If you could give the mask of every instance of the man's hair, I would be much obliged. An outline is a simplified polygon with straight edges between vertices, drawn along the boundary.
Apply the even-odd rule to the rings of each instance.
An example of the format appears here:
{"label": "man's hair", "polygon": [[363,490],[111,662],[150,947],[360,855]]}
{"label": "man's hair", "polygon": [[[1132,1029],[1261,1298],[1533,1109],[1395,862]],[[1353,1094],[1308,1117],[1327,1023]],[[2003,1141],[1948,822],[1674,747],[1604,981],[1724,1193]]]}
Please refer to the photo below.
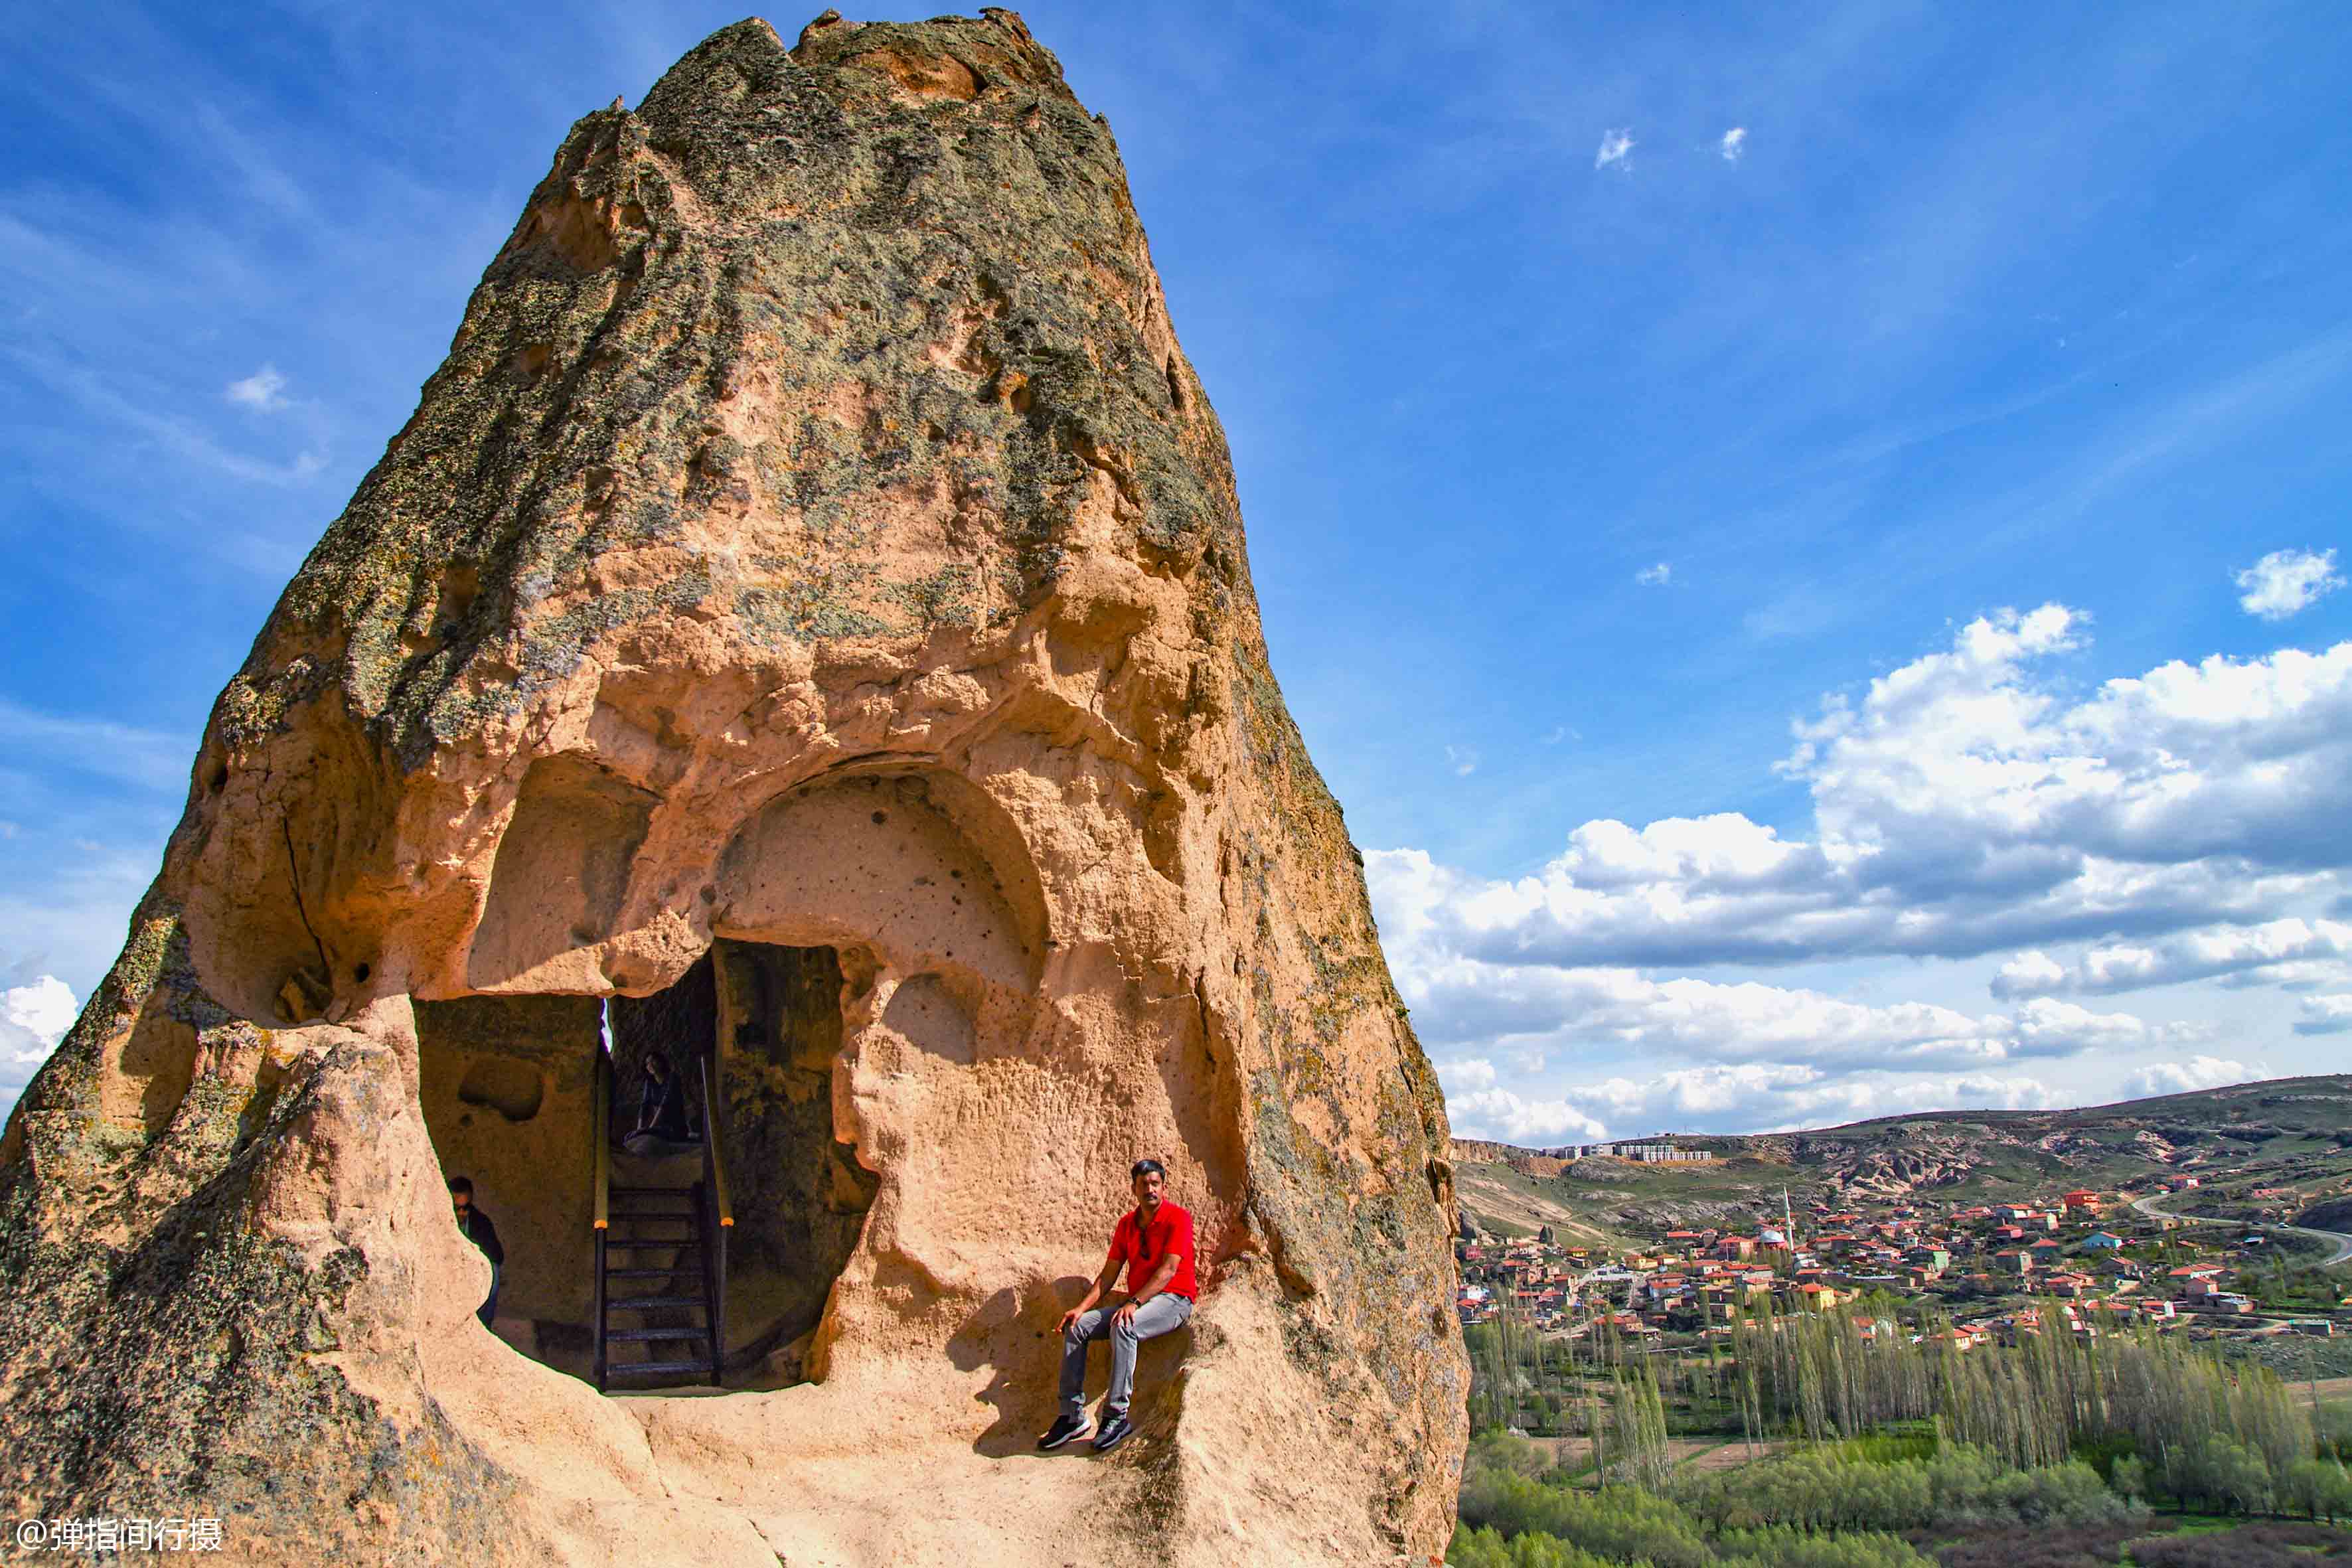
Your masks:
{"label": "man's hair", "polygon": [[448,1190],[452,1194],[462,1194],[471,1196],[474,1192],[474,1185],[470,1179],[464,1174],[449,1177],[447,1184]]}
{"label": "man's hair", "polygon": [[670,1072],[673,1065],[666,1052],[656,1048],[647,1052],[645,1061],[646,1067],[649,1070],[657,1064],[665,1077]]}
{"label": "man's hair", "polygon": [[1137,1162],[1131,1169],[1130,1175],[1131,1182],[1139,1178],[1148,1173],[1160,1174],[1164,1181],[1166,1174],[1165,1168],[1159,1160],[1147,1157]]}

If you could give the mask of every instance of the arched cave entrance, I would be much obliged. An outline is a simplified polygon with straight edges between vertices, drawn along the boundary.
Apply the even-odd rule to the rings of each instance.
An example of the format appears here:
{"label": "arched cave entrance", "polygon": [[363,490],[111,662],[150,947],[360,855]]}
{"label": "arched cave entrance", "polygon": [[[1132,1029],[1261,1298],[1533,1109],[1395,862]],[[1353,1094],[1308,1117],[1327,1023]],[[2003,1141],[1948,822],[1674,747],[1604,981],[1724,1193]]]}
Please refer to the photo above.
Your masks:
{"label": "arched cave entrance", "polygon": [[[445,1173],[469,1175],[506,1250],[495,1331],[524,1354],[586,1380],[596,1375],[598,1141],[607,1147],[606,1384],[614,1391],[697,1383],[765,1389],[801,1381],[803,1356],[835,1281],[855,1250],[879,1183],[835,1136],[832,1076],[843,1045],[842,965],[836,950],[721,940],[671,986],[647,998],[487,995],[418,1005],[423,1110]],[[706,1071],[732,1226],[726,1227],[720,1377],[681,1363],[708,1363],[712,1227],[688,1214],[700,1205],[681,1195],[705,1181],[703,1080]],[[618,1143],[635,1126],[647,1053],[658,1047],[685,1077],[694,1145],[670,1153],[628,1152]],[[605,1126],[596,1126],[596,1064],[609,1052],[612,1092]]]}
{"label": "arched cave entrance", "polygon": [[[686,1209],[677,1193],[701,1178],[701,1145],[665,1161],[611,1162],[605,1289],[630,1307],[599,1314],[596,1215],[598,1147],[634,1124],[645,1054],[657,1045],[686,1074],[698,1108],[706,1064],[730,1205],[725,1281],[702,1287],[723,1307],[722,1385],[761,1389],[803,1381],[804,1353],[886,1181],[859,1163],[882,1146],[919,1163],[937,1150],[907,1151],[908,1120],[960,1100],[997,1060],[1026,1055],[1050,931],[1042,886],[1016,822],[985,790],[952,773],[856,768],[807,783],[768,802],[735,828],[701,890],[668,889],[711,907],[712,947],[664,992],[643,998],[572,994],[607,983],[598,949],[630,907],[651,798],[579,757],[535,762],[499,848],[465,973],[478,995],[417,1005],[425,1118],[446,1173],[468,1174],[506,1248],[497,1331],[518,1349],[559,1370],[593,1379],[599,1316],[606,1327],[608,1385],[615,1390],[711,1382],[709,1374],[629,1373],[629,1363],[688,1361],[701,1312],[677,1300],[697,1286],[677,1226],[669,1247],[614,1246],[665,1231],[622,1223],[625,1208]],[[850,1104],[842,1065],[845,1042],[868,1075],[891,1085],[883,1108]],[[608,1123],[596,1127],[597,1070],[608,1054],[614,1071]],[[836,1127],[835,1113],[882,1117],[877,1126]]]}

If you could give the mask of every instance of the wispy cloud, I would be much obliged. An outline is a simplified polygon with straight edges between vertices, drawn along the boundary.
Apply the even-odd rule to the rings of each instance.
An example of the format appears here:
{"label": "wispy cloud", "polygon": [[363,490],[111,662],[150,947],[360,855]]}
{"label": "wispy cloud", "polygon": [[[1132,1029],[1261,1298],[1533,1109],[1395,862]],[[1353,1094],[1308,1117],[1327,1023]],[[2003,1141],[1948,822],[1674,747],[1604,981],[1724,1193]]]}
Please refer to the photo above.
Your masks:
{"label": "wispy cloud", "polygon": [[1475,773],[1479,763],[1479,754],[1474,750],[1449,745],[1444,747],[1446,761],[1456,776],[1466,777]]}
{"label": "wispy cloud", "polygon": [[0,758],[16,762],[34,759],[44,768],[92,774],[146,790],[171,792],[186,788],[194,744],[191,737],[144,730],[107,720],[42,713],[0,697]]}
{"label": "wispy cloud", "polygon": [[1745,127],[1734,127],[1724,133],[1717,143],[1720,155],[1726,162],[1738,163],[1744,154],[1745,145],[1748,132]]}
{"label": "wispy cloud", "polygon": [[2266,621],[2281,621],[2298,613],[2326,594],[2343,586],[2344,579],[2335,572],[2336,550],[2316,552],[2292,549],[2273,552],[2262,557],[2255,564],[2236,573],[2233,579],[2241,590],[2240,605],[2245,612]]}
{"label": "wispy cloud", "polygon": [[1664,586],[1671,581],[1672,568],[1669,563],[1660,562],[1638,570],[1634,575],[1634,581],[1639,584],[1649,586]]}
{"label": "wispy cloud", "polygon": [[283,395],[286,379],[273,365],[266,363],[251,375],[230,383],[226,390],[226,396],[233,403],[265,411],[284,407],[287,401]]}
{"label": "wispy cloud", "polygon": [[1629,155],[1635,144],[1629,128],[1610,130],[1605,132],[1596,153],[1594,166],[1596,170],[1614,165],[1623,172],[1630,172]]}
{"label": "wispy cloud", "polygon": [[157,412],[114,389],[106,376],[13,347],[4,352],[23,370],[83,405],[89,412],[138,432],[176,458],[242,481],[276,487],[304,485],[325,468],[326,458],[316,448],[300,450],[289,463],[273,464],[229,449],[195,424],[174,414]]}

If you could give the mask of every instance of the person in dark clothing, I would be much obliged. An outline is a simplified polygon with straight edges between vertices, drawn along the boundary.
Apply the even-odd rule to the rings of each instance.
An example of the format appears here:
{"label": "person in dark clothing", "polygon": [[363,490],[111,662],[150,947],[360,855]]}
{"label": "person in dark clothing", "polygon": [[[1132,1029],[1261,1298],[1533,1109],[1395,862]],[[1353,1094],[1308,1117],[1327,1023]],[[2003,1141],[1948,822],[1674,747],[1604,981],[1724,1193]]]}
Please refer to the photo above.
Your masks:
{"label": "person in dark clothing", "polygon": [[641,1093],[639,1115],[632,1135],[643,1134],[672,1143],[684,1143],[692,1141],[688,1125],[686,1091],[683,1077],[674,1069],[665,1052],[656,1049],[648,1052],[645,1060],[646,1082]]}
{"label": "person in dark clothing", "polygon": [[488,1295],[476,1313],[486,1328],[491,1325],[495,1318],[503,1263],[503,1248],[490,1218],[473,1205],[473,1184],[468,1177],[461,1175],[449,1178],[447,1184],[458,1229],[486,1256],[492,1267],[492,1279]]}

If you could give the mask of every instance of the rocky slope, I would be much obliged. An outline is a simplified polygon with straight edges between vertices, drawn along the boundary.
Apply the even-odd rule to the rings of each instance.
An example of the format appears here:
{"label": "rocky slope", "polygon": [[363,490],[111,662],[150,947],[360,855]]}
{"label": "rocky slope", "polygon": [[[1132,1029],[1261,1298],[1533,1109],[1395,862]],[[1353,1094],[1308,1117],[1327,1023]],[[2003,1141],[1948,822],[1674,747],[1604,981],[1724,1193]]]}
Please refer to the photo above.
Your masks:
{"label": "rocky slope", "polygon": [[[1465,1436],[1465,1361],[1453,1312],[1447,1121],[1379,950],[1357,856],[1269,674],[1223,433],[1175,338],[1112,140],[1014,15],[904,26],[818,18],[791,48],[759,20],[715,34],[646,95],[579,121],[472,300],[414,416],[302,566],[210,718],[183,819],[118,963],[0,1139],[0,1450],[16,1517],[215,1513],[247,1562],[1061,1563],[1125,1554],[1149,1531],[1169,1563],[1418,1563],[1448,1541]],[[663,995],[715,947],[793,984],[799,1055],[761,1081],[759,1004],[711,1047],[732,1103],[830,1127],[849,1158],[834,1186],[746,1185],[835,1207],[772,1233],[832,1236],[848,1253],[797,1356],[814,1380],[759,1394],[615,1400],[515,1352],[473,1321],[488,1271],[449,1224],[436,1144],[511,1125],[570,1156],[517,1163],[507,1204],[577,1216],[596,1009],[546,999]],[[1160,1347],[1130,1447],[1103,1464],[1024,1452],[1051,1413],[1055,1317],[1096,1264],[1139,1153],[1160,1154],[1200,1224],[1207,1287],[1188,1340]]]}
{"label": "rocky slope", "polygon": [[[1580,1161],[1537,1187],[1538,1194],[1577,1220],[1647,1234],[1679,1226],[1734,1226],[1778,1213],[1784,1185],[1797,1203],[1839,1205],[1869,1200],[1970,1203],[2053,1193],[2079,1185],[2105,1191],[2177,1173],[2248,1173],[2242,1183],[2325,1187],[2352,1173],[2352,1076],[2324,1074],[2063,1111],[1938,1111],[1801,1132],[1678,1138],[1675,1142],[1717,1156],[1705,1164],[1647,1167],[1612,1159]],[[1538,1152],[1457,1140],[1458,1181],[1465,1194],[1475,1194],[1501,1170],[1526,1184]]]}

